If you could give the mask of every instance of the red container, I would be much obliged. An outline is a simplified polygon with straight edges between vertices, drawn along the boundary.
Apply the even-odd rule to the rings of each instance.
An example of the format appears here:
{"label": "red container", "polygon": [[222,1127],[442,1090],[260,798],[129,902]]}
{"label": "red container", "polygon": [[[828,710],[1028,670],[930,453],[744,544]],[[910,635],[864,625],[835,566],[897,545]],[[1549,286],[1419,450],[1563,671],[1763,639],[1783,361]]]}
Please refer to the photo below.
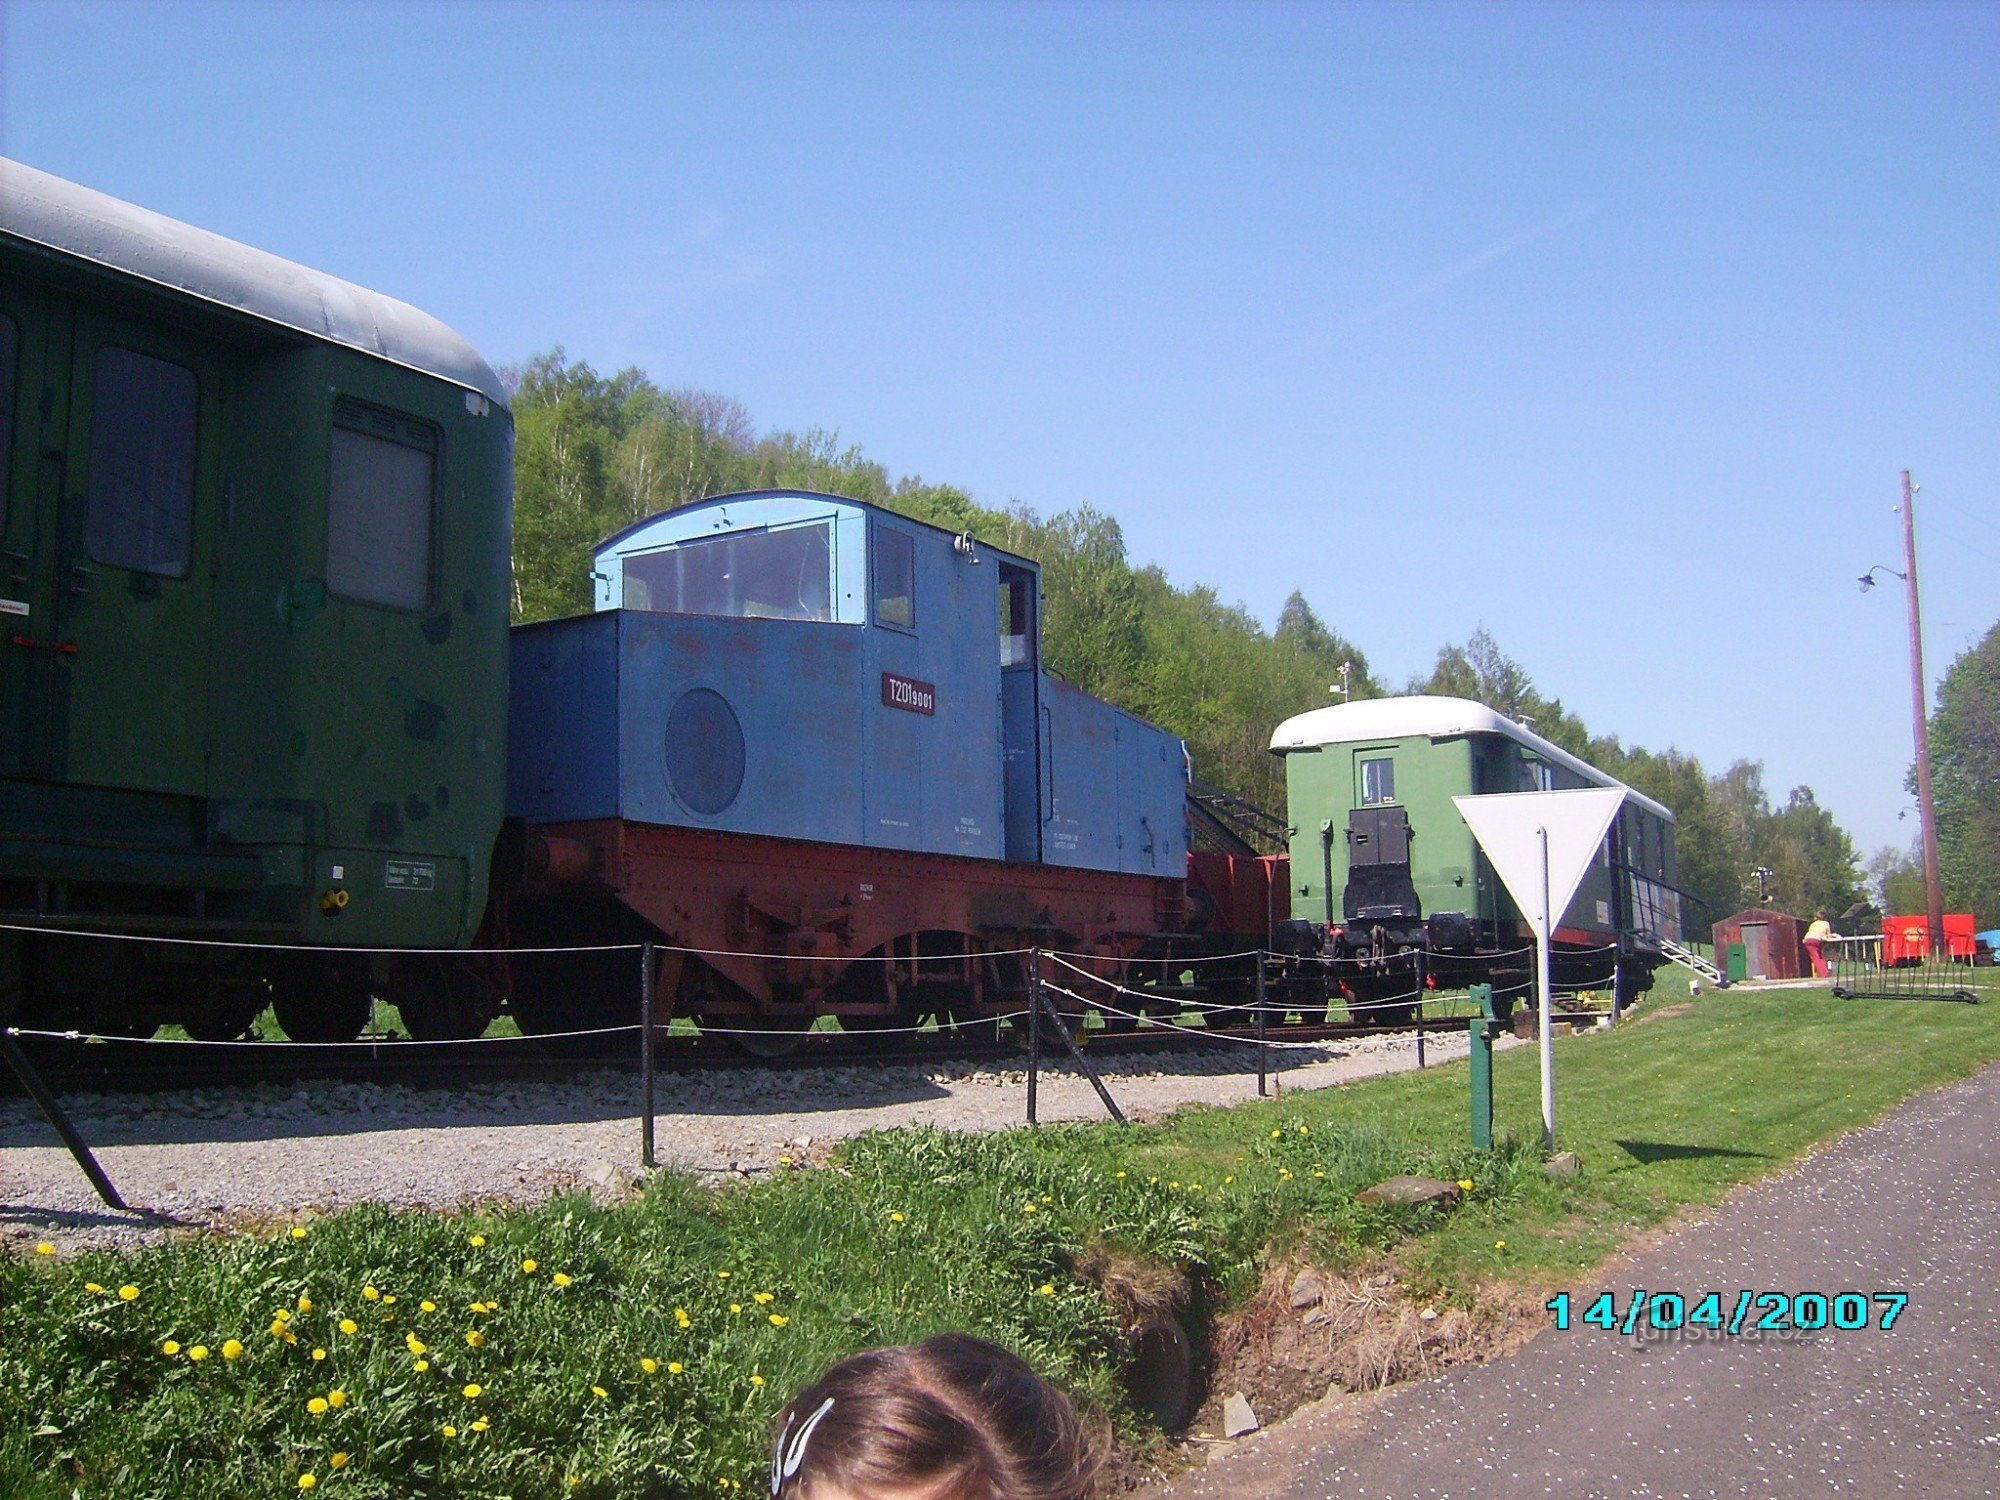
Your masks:
{"label": "red container", "polygon": [[[1926,956],[1929,950],[1927,917],[1920,913],[1915,915],[1892,915],[1883,917],[1883,963],[1915,962]],[[1975,919],[1971,913],[1946,913],[1943,918],[1946,946],[1952,958],[1970,962],[1975,951]]]}

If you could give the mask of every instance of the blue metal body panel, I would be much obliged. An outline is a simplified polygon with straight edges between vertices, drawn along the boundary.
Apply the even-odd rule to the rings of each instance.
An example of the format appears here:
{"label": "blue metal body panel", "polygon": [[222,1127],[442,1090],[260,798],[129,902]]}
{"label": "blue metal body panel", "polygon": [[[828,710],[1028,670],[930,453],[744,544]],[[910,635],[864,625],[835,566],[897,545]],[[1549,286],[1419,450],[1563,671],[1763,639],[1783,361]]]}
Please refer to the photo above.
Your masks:
{"label": "blue metal body panel", "polygon": [[[1184,762],[1180,741],[1029,667],[1009,669],[1003,695],[999,565],[1033,574],[1033,565],[898,515],[833,497],[788,492],[719,498],[641,523],[597,551],[598,614],[520,627],[514,632],[509,813],[538,823],[603,818],[912,851],[1179,877],[1185,873]],[[892,554],[908,557],[912,624],[885,623],[872,558],[893,532]],[[748,551],[695,553],[717,540],[755,549],[758,535],[787,532],[780,580]],[[670,613],[615,605],[698,599],[744,613]],[[794,608],[818,618],[776,618],[767,611]]]}

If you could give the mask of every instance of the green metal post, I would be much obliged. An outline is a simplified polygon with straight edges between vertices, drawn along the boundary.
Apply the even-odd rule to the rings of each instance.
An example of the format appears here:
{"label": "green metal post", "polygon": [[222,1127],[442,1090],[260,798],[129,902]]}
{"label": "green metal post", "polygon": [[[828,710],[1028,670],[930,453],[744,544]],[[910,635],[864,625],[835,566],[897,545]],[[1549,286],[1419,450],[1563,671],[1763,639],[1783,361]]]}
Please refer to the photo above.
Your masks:
{"label": "green metal post", "polygon": [[1493,1142],[1492,1035],[1497,1026],[1492,1001],[1492,987],[1489,983],[1472,986],[1470,995],[1481,1011],[1468,1021],[1471,1077],[1470,1105],[1472,1141],[1476,1149],[1491,1150]]}

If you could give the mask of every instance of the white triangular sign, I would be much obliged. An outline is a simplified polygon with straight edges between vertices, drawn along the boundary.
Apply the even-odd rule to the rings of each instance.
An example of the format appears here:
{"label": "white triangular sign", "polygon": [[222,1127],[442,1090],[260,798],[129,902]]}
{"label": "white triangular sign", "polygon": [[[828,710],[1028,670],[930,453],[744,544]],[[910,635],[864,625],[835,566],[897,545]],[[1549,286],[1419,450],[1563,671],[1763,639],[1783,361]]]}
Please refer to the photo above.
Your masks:
{"label": "white triangular sign", "polygon": [[[1454,796],[1453,800],[1497,874],[1528,921],[1546,936],[1558,925],[1596,855],[1627,792],[1622,788],[1594,788],[1551,791]],[[1546,830],[1549,912],[1542,911],[1544,874],[1541,835]]]}

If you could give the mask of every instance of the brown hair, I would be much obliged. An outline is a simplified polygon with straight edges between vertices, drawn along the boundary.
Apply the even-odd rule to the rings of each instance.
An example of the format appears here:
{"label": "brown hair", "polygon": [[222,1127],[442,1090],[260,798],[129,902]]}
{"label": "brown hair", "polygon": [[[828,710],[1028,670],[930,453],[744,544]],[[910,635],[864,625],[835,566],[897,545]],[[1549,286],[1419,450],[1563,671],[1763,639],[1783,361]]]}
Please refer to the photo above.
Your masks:
{"label": "brown hair", "polygon": [[1087,1500],[1104,1459],[1102,1429],[1087,1428],[1066,1396],[1044,1381],[1019,1357],[987,1341],[966,1334],[945,1334],[918,1344],[862,1351],[836,1364],[818,1382],[795,1395],[778,1420],[770,1493],[779,1500],[808,1500],[835,1493],[861,1500],[883,1494],[918,1500]]}

